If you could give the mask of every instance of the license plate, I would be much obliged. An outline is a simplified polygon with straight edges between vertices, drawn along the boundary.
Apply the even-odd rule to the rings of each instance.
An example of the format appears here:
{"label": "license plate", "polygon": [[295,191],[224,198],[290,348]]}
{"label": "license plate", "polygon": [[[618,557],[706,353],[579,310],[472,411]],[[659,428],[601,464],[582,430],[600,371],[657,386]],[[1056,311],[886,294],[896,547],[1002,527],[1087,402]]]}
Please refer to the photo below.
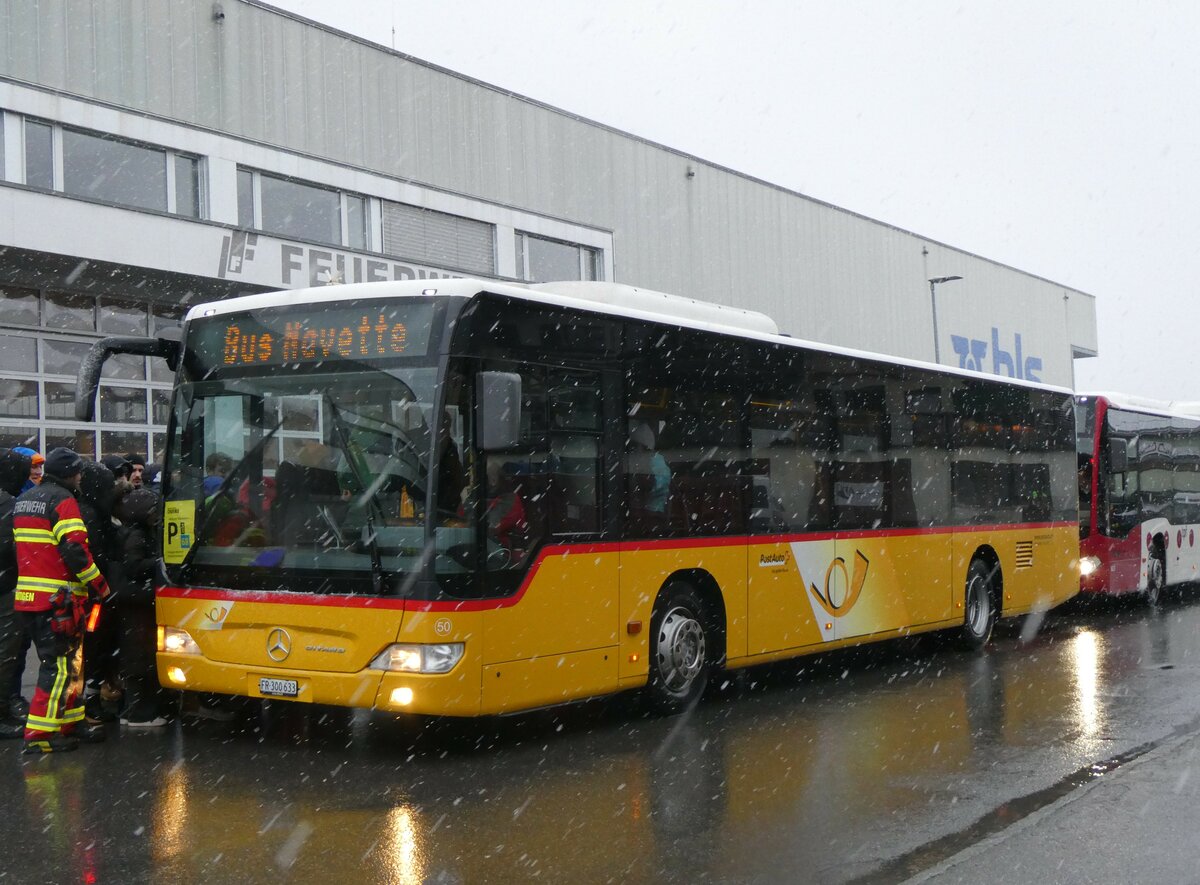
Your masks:
{"label": "license plate", "polygon": [[287,697],[297,697],[299,686],[297,680],[270,678],[259,678],[259,692],[264,695]]}

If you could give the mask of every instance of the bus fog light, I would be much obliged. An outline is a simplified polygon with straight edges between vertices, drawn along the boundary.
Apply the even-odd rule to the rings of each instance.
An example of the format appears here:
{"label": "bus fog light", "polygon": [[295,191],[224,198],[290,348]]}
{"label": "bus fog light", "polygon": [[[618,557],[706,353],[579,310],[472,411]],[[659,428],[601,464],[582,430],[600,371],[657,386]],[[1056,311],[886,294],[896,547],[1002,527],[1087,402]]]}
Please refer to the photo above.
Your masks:
{"label": "bus fog light", "polygon": [[159,626],[159,635],[158,650],[169,653],[197,655],[202,654],[199,646],[185,630],[172,627],[165,627]]}
{"label": "bus fog light", "polygon": [[463,655],[464,643],[440,643],[438,644],[393,644],[384,649],[371,663],[371,668],[395,672],[437,673],[446,673],[453,669]]}
{"label": "bus fog light", "polygon": [[179,667],[170,667],[167,671],[167,676],[170,682],[181,685],[186,683],[186,676],[183,670]]}
{"label": "bus fog light", "polygon": [[412,703],[413,697],[413,692],[411,688],[407,687],[400,687],[393,690],[390,697],[390,703],[394,706],[407,706]]}
{"label": "bus fog light", "polygon": [[1079,564],[1079,569],[1081,577],[1087,577],[1094,573],[1100,566],[1100,561],[1098,557],[1092,556],[1081,557]]}

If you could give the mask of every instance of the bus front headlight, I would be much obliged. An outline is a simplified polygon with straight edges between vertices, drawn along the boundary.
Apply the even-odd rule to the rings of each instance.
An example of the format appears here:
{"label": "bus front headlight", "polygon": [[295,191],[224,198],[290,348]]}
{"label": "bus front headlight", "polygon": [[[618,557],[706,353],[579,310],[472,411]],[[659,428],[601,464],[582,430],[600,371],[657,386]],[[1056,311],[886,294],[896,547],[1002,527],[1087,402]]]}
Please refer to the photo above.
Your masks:
{"label": "bus front headlight", "polygon": [[371,663],[370,668],[396,672],[429,673],[446,673],[453,669],[462,657],[464,652],[464,643],[440,643],[436,644],[393,644],[384,649]]}
{"label": "bus front headlight", "polygon": [[1094,556],[1087,556],[1081,558],[1079,562],[1079,568],[1081,577],[1087,577],[1097,571],[1101,564],[1100,559]]}
{"label": "bus front headlight", "polygon": [[201,651],[198,645],[186,631],[178,628],[159,626],[158,631],[158,651],[180,654],[200,655]]}

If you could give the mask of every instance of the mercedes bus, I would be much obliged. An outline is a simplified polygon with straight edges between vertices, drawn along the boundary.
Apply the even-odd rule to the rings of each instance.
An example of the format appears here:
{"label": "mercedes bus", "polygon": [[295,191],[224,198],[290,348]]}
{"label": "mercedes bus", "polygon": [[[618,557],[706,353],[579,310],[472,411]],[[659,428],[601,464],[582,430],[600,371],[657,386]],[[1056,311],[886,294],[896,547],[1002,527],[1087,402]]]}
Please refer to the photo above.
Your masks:
{"label": "mercedes bus", "polygon": [[345,285],[247,296],[191,307],[177,337],[99,341],[81,369],[78,409],[88,418],[105,356],[125,351],[162,356],[177,370],[165,451],[161,587],[157,587],[158,669],[162,684],[187,690],[448,716],[507,713],[638,688],[662,712],[683,710],[697,699],[715,672],[925,631],[954,630],[971,646],[986,644],[996,620],[1051,608],[1079,591],[1077,497],[1073,395],[1065,389],[810,343],[785,335],[762,314],[606,283],[513,284],[457,279]]}

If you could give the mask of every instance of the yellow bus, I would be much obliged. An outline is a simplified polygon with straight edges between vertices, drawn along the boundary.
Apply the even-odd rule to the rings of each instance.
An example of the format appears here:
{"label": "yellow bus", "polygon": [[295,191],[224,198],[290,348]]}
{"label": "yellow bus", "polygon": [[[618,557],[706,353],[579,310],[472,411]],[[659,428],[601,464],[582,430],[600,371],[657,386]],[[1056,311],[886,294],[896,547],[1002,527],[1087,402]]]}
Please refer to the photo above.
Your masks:
{"label": "yellow bus", "polygon": [[784,335],[763,315],[612,284],[566,283],[529,286],[458,279],[359,284],[247,296],[191,308],[179,340],[105,339],[81,368],[79,414],[87,417],[105,356],[126,351],[165,356],[177,369],[164,469],[163,585],[157,589],[158,673],[164,685],[190,690],[454,717],[507,713],[638,688],[662,712],[687,709],[720,671],[919,632],[952,629],[974,647],[987,643],[996,619],[1046,610],[1079,591],[1077,490],[1072,397],[1067,390],[808,343]]}

